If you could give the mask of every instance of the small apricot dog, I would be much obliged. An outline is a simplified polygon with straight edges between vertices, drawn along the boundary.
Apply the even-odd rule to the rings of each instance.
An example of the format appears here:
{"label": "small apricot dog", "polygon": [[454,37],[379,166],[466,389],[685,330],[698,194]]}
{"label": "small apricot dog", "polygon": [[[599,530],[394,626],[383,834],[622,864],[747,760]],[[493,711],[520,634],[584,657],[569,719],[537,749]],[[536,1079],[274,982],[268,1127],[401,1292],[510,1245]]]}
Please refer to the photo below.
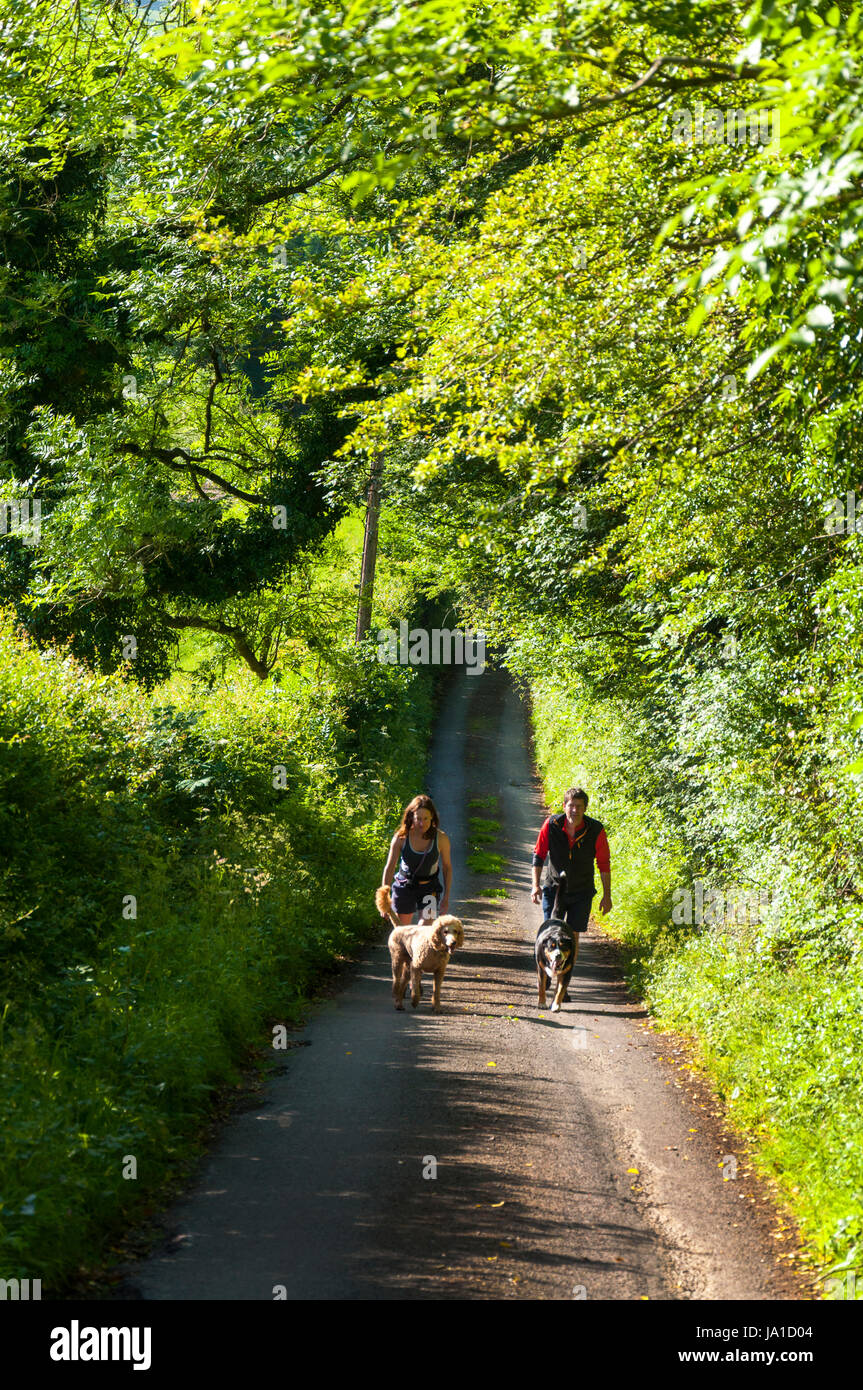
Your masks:
{"label": "small apricot dog", "polygon": [[375,900],[379,911],[394,924],[388,941],[393,973],[393,995],[396,1010],[403,1011],[405,991],[410,980],[412,1006],[416,1009],[422,994],[421,977],[424,971],[434,974],[432,1007],[435,1013],[441,1012],[440,997],[441,984],[451,955],[464,941],[463,925],[459,919],[451,915],[438,916],[432,923],[421,922],[416,926],[399,924],[393,913],[389,888],[377,889]]}

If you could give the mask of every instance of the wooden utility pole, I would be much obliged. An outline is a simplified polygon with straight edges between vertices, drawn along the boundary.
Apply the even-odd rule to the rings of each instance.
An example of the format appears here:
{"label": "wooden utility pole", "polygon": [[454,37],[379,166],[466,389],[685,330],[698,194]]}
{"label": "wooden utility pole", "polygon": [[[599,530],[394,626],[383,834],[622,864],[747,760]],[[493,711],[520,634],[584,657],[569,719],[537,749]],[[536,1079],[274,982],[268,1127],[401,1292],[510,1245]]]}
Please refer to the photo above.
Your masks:
{"label": "wooden utility pole", "polygon": [[371,622],[375,572],[378,541],[378,527],[380,503],[380,484],[383,460],[376,454],[372,461],[368,493],[361,575],[355,640],[358,644],[370,630]]}

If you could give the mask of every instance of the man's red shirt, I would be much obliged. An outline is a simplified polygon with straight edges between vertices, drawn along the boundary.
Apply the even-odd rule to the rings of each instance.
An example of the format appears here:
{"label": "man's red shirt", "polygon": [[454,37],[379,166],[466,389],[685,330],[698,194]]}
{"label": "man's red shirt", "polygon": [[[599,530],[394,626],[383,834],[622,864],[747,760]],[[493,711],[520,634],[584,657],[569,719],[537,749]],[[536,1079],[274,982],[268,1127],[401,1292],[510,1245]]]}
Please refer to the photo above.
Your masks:
{"label": "man's red shirt", "polygon": [[[595,859],[597,867],[600,873],[610,872],[610,852],[606,832],[604,828],[599,832],[595,847]],[[548,834],[549,818],[547,818],[539,832],[534,851],[535,856],[543,860],[548,856]],[[571,846],[583,832],[584,821],[572,834],[567,821],[564,817],[563,826]]]}

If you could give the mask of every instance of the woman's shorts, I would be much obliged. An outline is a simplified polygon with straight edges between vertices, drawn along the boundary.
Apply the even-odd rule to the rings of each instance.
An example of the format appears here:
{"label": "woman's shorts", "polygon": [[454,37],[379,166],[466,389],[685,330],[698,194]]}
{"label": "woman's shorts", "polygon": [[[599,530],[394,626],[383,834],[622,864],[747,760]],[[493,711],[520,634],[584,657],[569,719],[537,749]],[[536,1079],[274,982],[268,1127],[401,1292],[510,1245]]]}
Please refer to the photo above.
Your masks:
{"label": "woman's shorts", "polygon": [[394,879],[391,889],[391,897],[393,909],[397,915],[412,914],[419,910],[423,918],[432,921],[438,914],[437,905],[444,887],[438,877],[422,882],[413,880],[403,884]]}
{"label": "woman's shorts", "polygon": [[[562,909],[563,919],[573,932],[581,933],[587,930],[588,926],[594,893],[580,893],[567,898]],[[552,885],[543,889],[542,894],[542,901],[544,920],[552,916],[556,893],[556,887]]]}

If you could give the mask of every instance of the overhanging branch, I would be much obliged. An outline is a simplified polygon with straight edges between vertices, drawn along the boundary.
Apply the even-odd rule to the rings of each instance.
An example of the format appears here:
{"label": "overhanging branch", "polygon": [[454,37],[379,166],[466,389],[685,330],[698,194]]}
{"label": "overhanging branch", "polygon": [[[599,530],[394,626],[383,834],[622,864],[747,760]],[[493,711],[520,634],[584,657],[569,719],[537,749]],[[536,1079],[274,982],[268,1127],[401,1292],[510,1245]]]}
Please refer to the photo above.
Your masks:
{"label": "overhanging branch", "polygon": [[165,620],[168,626],[178,629],[195,629],[209,631],[232,640],[238,655],[243,659],[260,680],[267,680],[271,667],[257,657],[247,636],[239,626],[233,626],[217,619],[207,619],[196,615],[166,616]]}
{"label": "overhanging branch", "polygon": [[130,441],[118,447],[118,452],[130,454],[143,458],[154,458],[165,464],[174,470],[190,474],[194,482],[198,475],[206,478],[229,494],[241,500],[254,504],[264,504],[267,499],[261,494],[247,492],[231,483],[223,477],[213,472],[204,465],[203,456],[195,456],[183,448],[164,449],[153,446],[146,448]]}

